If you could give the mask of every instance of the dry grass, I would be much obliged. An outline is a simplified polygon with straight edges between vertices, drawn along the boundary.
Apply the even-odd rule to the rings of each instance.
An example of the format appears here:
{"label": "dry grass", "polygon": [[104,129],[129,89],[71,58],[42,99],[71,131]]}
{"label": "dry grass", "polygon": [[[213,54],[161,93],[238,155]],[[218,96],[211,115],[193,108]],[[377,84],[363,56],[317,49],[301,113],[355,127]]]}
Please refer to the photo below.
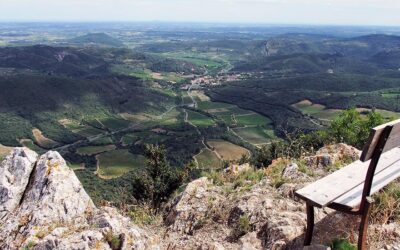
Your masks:
{"label": "dry grass", "polygon": [[11,152],[12,148],[13,147],[8,147],[1,144],[0,145],[0,161],[1,161]]}
{"label": "dry grass", "polygon": [[387,224],[392,222],[396,222],[400,223],[400,181],[398,181],[390,184],[378,193],[377,192],[374,196],[375,203],[374,203],[371,215],[371,221],[376,224]]}

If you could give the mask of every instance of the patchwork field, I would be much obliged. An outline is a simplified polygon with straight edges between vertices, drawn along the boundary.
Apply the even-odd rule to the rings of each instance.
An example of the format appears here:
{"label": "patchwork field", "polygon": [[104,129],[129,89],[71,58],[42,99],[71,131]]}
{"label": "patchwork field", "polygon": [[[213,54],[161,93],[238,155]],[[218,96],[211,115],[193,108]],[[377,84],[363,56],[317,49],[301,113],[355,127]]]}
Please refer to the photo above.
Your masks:
{"label": "patchwork field", "polygon": [[213,147],[217,154],[220,155],[222,159],[230,161],[235,160],[239,160],[244,154],[248,155],[251,153],[246,149],[244,148],[227,141],[223,140],[208,140],[207,143],[212,147]]}
{"label": "patchwork field", "polygon": [[145,160],[144,156],[140,155],[133,155],[126,149],[122,150],[117,150],[106,152],[96,156],[98,168],[97,173],[99,177],[106,179],[110,179],[119,177],[130,171],[134,170],[143,169],[145,165]]}
{"label": "patchwork field", "polygon": [[261,127],[249,127],[245,128],[236,128],[232,130],[240,137],[244,140],[247,141],[252,144],[257,145],[265,144],[277,138],[272,128],[268,129]]}
{"label": "patchwork field", "polygon": [[265,126],[270,124],[273,122],[268,118],[258,114],[252,111],[242,109],[234,105],[224,103],[216,102],[204,101],[198,103],[198,108],[209,113],[224,121],[227,125],[232,126]]}
{"label": "patchwork field", "polygon": [[304,100],[302,101],[292,105],[294,107],[298,109],[304,114],[310,115],[316,118],[323,120],[332,120],[339,115],[342,111],[343,110],[337,109],[328,109],[323,105],[319,104],[315,104],[308,100]]}
{"label": "patchwork field", "polygon": [[120,113],[120,115],[123,119],[134,122],[141,122],[150,120],[154,118],[154,117],[148,114],[144,113],[135,114],[125,113]]}
{"label": "patchwork field", "polygon": [[194,157],[200,169],[218,169],[222,167],[223,167],[223,162],[219,159],[215,153],[208,149],[203,149],[199,154]]}
{"label": "patchwork field", "polygon": [[106,145],[104,146],[90,146],[82,147],[77,149],[77,153],[81,155],[94,155],[105,152],[114,150],[117,147],[114,145]]}
{"label": "patchwork field", "polygon": [[86,169],[85,168],[85,164],[83,163],[78,164],[74,164],[67,162],[67,164],[71,169],[75,171],[80,170]]}
{"label": "patchwork field", "polygon": [[105,118],[99,119],[99,122],[108,129],[111,130],[118,130],[123,129],[129,126],[130,124],[130,122],[121,118],[112,117],[108,118]]}
{"label": "patchwork field", "polygon": [[40,130],[36,128],[35,127],[32,131],[34,137],[37,143],[40,147],[46,148],[48,149],[53,148],[59,145],[59,143],[55,141],[44,136]]}
{"label": "patchwork field", "polygon": [[198,126],[211,126],[215,125],[215,123],[212,118],[209,117],[200,113],[190,110],[186,110],[188,114],[188,121],[192,123],[193,125]]}
{"label": "patchwork field", "polygon": [[[379,109],[375,109],[375,112],[380,113],[384,118],[384,119],[388,120],[399,119],[400,117],[400,113],[395,112],[386,110]],[[371,110],[372,109],[361,108],[357,108],[357,111],[361,112],[359,113],[370,112]]]}
{"label": "patchwork field", "polygon": [[[307,114],[319,119],[324,120],[332,120],[340,114],[343,110],[337,109],[328,109],[323,105],[319,104],[315,104],[311,102],[308,100],[304,100],[300,102],[292,105],[294,107],[300,110],[302,113]],[[378,109],[374,110],[380,114],[387,120],[395,119],[400,118],[400,113],[395,112],[386,110]],[[371,111],[371,109],[363,108],[357,108],[356,110],[361,113],[367,112]]]}
{"label": "patchwork field", "polygon": [[94,136],[100,134],[105,131],[89,126],[80,124],[76,121],[71,120],[67,119],[63,119],[59,121],[61,125],[68,129],[72,132],[80,135],[84,137],[89,137]]}

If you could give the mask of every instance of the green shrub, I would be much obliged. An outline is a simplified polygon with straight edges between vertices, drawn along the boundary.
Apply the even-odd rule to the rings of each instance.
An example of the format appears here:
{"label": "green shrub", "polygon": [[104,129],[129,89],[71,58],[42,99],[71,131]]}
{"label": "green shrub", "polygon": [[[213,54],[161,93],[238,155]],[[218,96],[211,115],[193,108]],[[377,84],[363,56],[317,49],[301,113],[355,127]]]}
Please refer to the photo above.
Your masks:
{"label": "green shrub", "polygon": [[22,249],[23,250],[28,250],[33,249],[33,247],[37,244],[35,242],[31,241],[30,241],[26,244],[28,245],[23,246]]}
{"label": "green shrub", "polygon": [[154,208],[157,208],[173,194],[177,188],[181,186],[185,177],[185,173],[170,166],[166,157],[166,151],[164,147],[156,145],[146,144],[144,152],[145,154],[147,165],[144,174],[136,178],[134,182],[134,195],[140,199],[149,200]]}
{"label": "green shrub", "polygon": [[140,206],[136,206],[128,212],[129,217],[131,218],[133,223],[139,225],[153,225],[157,223],[162,221],[162,218],[158,215],[154,209],[147,205],[144,205]]}
{"label": "green shrub", "polygon": [[350,243],[348,240],[344,239],[335,239],[330,245],[330,247],[334,250],[357,250],[357,247]]}
{"label": "green shrub", "polygon": [[333,120],[328,130],[329,135],[337,142],[343,142],[354,146],[358,148],[362,148],[367,140],[371,129],[372,128],[385,122],[381,114],[372,111],[367,113],[366,118],[363,118],[360,114],[356,109],[350,109],[340,114],[337,118]]}

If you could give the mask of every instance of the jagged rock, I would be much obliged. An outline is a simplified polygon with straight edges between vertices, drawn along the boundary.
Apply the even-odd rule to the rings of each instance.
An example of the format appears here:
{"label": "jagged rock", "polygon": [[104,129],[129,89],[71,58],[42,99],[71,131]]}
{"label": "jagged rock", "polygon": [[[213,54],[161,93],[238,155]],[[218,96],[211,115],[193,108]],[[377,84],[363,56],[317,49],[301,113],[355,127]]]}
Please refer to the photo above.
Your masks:
{"label": "jagged rock", "polygon": [[351,146],[341,143],[329,145],[322,148],[318,150],[314,156],[309,157],[305,157],[306,163],[307,161],[307,166],[314,168],[324,168],[331,165],[348,160],[353,161],[357,160],[360,157],[361,151]]}
{"label": "jagged rock", "polygon": [[300,201],[295,195],[295,191],[300,189],[307,185],[308,183],[304,182],[306,183],[285,183],[280,186],[277,190],[278,192],[282,197],[291,199],[296,201]]}
{"label": "jagged rock", "polygon": [[0,221],[6,220],[5,216],[10,213],[14,211],[18,206],[20,202],[30,178],[29,177],[36,162],[38,155],[34,152],[25,148],[15,148],[12,152],[3,162],[0,168]]}
{"label": "jagged rock", "polygon": [[247,233],[247,234],[241,237],[239,241],[241,246],[240,247],[241,250],[260,250],[264,249],[262,245],[262,241],[257,237],[257,233],[255,232],[250,232],[252,233]]}
{"label": "jagged rock", "polygon": [[210,216],[211,209],[212,205],[217,203],[224,198],[218,193],[218,191],[209,187],[211,183],[205,176],[188,184],[185,190],[177,197],[173,203],[171,211],[168,213],[166,221],[172,230],[182,232],[188,234],[193,234],[193,231],[199,226],[199,222]]}
{"label": "jagged rock", "polygon": [[244,163],[246,164],[240,164],[242,165],[237,164],[233,164],[228,167],[229,168],[224,169],[224,172],[230,174],[236,175],[242,172],[247,171],[252,169],[249,163]]}
{"label": "jagged rock", "polygon": [[300,171],[298,165],[295,163],[290,163],[290,164],[286,166],[282,174],[282,177],[286,179],[293,180],[297,182],[299,182],[310,181],[311,179],[308,175]]}
{"label": "jagged rock", "polygon": [[2,192],[2,208],[3,216],[0,220],[0,249],[19,249],[27,245],[32,249],[110,249],[106,234],[110,232],[112,236],[119,237],[123,249],[158,249],[158,238],[132,224],[129,219],[119,214],[115,209],[109,208],[97,209],[76,176],[59,153],[50,151],[43,155],[36,161],[38,155],[26,148],[16,148],[0,166],[0,185]]}

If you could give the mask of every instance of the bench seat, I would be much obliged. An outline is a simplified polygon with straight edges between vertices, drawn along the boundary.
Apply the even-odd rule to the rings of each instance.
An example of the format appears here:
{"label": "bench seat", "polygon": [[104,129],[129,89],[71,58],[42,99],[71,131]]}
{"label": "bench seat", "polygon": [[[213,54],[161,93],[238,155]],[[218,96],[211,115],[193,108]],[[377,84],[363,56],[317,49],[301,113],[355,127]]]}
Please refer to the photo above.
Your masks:
{"label": "bench seat", "polygon": [[[313,183],[297,191],[296,190],[296,195],[313,205],[313,206],[321,208],[330,206],[334,204],[349,208],[349,209],[357,207],[360,204],[366,176],[370,160],[365,162],[356,161]],[[378,191],[400,176],[400,148],[395,148],[382,154],[375,172],[371,193],[372,194]]]}

